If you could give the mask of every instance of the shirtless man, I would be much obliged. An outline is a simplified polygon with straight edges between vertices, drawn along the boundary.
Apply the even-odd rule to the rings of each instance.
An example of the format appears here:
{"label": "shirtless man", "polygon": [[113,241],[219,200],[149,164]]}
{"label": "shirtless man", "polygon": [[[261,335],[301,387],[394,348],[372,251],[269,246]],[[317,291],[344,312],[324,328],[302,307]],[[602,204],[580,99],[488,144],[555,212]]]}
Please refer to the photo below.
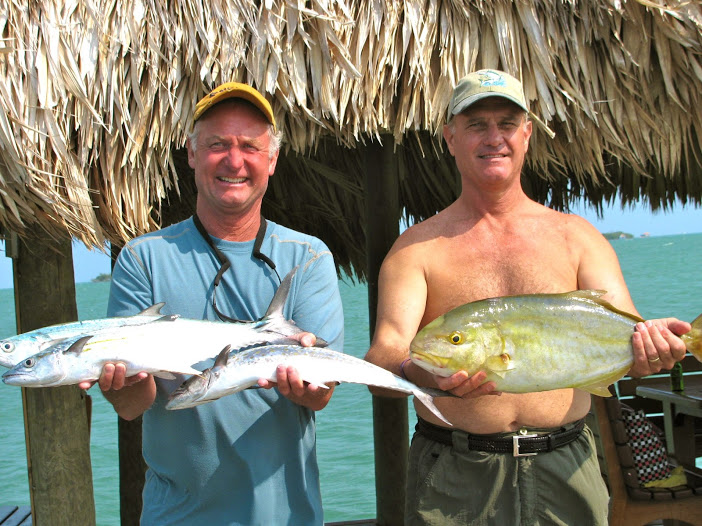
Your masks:
{"label": "shirtless man", "polygon": [[[454,425],[451,431],[422,405],[414,402],[419,421],[411,446],[407,493],[406,524],[467,525],[568,524],[607,525],[608,494],[601,477],[591,431],[581,422],[590,409],[590,394],[575,388],[523,394],[497,393],[482,370],[471,377],[463,370],[448,378],[436,377],[407,360],[409,344],[419,329],[440,315],[462,304],[491,297],[538,293],[559,293],[580,289],[605,289],[607,300],[620,309],[637,314],[611,244],[592,226],[581,217],[557,212],[532,201],[521,188],[520,177],[532,130],[521,82],[500,71],[484,70],[467,75],[455,88],[443,134],[461,174],[462,192],[457,200],[435,216],[406,230],[393,245],[380,270],[378,313],[374,337],[366,359],[423,386],[439,387],[457,397],[436,399],[436,405]],[[685,344],[676,336],[691,330],[688,323],[670,318],[639,323],[632,338],[635,360],[630,375],[642,376],[670,368],[685,355]],[[549,438],[519,440],[520,451],[537,455],[513,456],[513,437],[523,432]],[[377,394],[392,396],[389,392],[373,390]]]}

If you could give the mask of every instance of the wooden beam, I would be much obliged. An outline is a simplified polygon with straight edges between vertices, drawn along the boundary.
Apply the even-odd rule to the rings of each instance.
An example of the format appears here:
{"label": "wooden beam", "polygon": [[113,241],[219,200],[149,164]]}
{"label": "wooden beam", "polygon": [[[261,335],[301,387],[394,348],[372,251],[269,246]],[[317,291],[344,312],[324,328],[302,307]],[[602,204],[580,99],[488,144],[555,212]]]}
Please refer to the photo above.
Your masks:
{"label": "wooden beam", "polygon": [[[89,395],[76,386],[42,388],[22,388],[31,508],[33,525],[95,525],[95,512],[90,454]],[[42,231],[37,231],[30,242],[20,241],[17,257],[13,259],[13,272],[17,326],[17,332],[21,333],[49,325],[73,321],[77,319],[71,240],[57,241],[50,238]]]}
{"label": "wooden beam", "polygon": [[[372,142],[365,147],[365,187],[366,241],[368,272],[369,325],[372,339],[376,320],[378,291],[378,275],[382,261],[398,236],[401,213],[399,202],[398,164],[394,151],[392,136],[386,134],[383,138],[384,144]],[[392,398],[373,396],[373,409],[377,524],[382,525],[404,524],[405,488],[409,442],[408,435],[408,409],[407,398]]]}

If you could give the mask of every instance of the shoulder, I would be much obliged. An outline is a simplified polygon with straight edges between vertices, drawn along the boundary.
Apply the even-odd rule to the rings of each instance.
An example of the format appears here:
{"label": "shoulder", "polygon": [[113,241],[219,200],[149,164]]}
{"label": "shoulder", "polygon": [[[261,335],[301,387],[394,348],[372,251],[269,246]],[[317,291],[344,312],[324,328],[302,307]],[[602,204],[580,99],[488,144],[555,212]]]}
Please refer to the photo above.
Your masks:
{"label": "shoulder", "polygon": [[399,235],[390,252],[402,252],[428,250],[442,233],[446,233],[447,221],[444,210],[431,217],[423,221],[413,224],[408,227]]}
{"label": "shoulder", "polygon": [[199,239],[199,235],[191,218],[161,229],[138,236],[126,243],[123,252],[137,253],[150,250],[158,250],[162,249],[164,245],[172,244],[178,242],[190,242],[194,239]]}
{"label": "shoulder", "polygon": [[306,254],[311,257],[318,257],[324,255],[332,256],[331,252],[325,243],[320,239],[314,236],[301,232],[292,229],[270,221],[268,221],[266,236],[274,249],[283,251],[288,253],[292,252],[301,255]]}
{"label": "shoulder", "polygon": [[267,225],[266,236],[269,237],[274,238],[279,241],[289,240],[312,243],[323,243],[320,239],[316,237],[279,224],[269,220],[267,220]]}
{"label": "shoulder", "polygon": [[154,231],[135,237],[126,244],[125,247],[135,248],[143,245],[147,246],[161,242],[167,242],[170,240],[187,237],[198,233],[191,218]]}
{"label": "shoulder", "polygon": [[193,244],[203,242],[200,235],[191,219],[183,221],[158,230],[141,235],[127,242],[120,252],[115,266],[136,266],[145,267],[150,262],[162,260],[173,260],[186,253],[192,253]]}
{"label": "shoulder", "polygon": [[593,245],[609,246],[609,242],[591,223],[582,217],[575,214],[560,212],[548,209],[553,216],[552,220],[564,234],[571,243],[590,247]]}

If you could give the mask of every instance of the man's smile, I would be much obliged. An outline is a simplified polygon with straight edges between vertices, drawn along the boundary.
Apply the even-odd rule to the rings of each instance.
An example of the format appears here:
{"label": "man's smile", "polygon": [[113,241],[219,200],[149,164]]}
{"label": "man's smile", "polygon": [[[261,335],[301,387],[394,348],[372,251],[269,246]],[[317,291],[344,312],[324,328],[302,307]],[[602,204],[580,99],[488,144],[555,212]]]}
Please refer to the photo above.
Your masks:
{"label": "man's smile", "polygon": [[217,177],[218,180],[223,182],[235,184],[242,183],[246,181],[246,177],[238,177],[236,178],[232,177],[228,177],[221,176]]}

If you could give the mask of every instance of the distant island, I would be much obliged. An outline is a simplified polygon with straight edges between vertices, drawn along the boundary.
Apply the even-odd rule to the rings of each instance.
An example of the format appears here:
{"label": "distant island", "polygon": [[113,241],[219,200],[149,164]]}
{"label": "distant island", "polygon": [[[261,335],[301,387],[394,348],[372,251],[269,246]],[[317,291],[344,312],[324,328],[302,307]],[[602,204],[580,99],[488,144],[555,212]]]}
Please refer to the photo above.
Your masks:
{"label": "distant island", "polygon": [[107,282],[111,281],[111,274],[105,273],[101,273],[96,277],[91,280],[91,282]]}
{"label": "distant island", "polygon": [[603,234],[605,238],[610,240],[613,239],[630,239],[634,237],[632,234],[619,231],[615,232],[611,232]]}

